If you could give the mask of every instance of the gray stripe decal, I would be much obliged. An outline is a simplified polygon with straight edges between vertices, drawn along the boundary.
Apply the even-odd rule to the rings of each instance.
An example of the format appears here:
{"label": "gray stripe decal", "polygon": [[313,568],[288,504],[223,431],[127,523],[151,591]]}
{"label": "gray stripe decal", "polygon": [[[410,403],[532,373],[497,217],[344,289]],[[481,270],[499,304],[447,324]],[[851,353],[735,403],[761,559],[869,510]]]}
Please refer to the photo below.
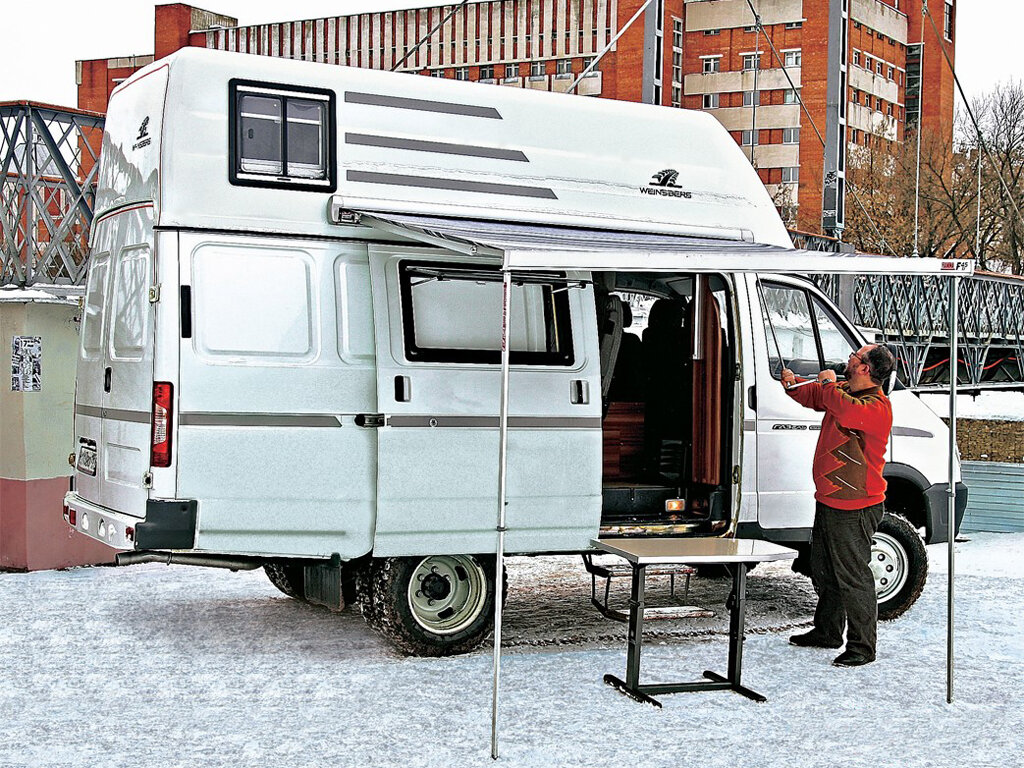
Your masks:
{"label": "gray stripe decal", "polygon": [[933,438],[934,434],[928,431],[916,428],[896,426],[892,430],[892,435],[897,436],[903,436],[929,438]]}
{"label": "gray stripe decal", "polygon": [[353,133],[345,133],[345,142],[349,144],[456,155],[525,162],[530,162],[522,151],[491,147],[409,139],[396,137]]}
{"label": "gray stripe decal", "polygon": [[341,421],[337,415],[305,414],[257,414],[229,413],[183,412],[180,417],[180,424],[184,426],[228,426],[251,427],[291,427],[314,428],[338,428],[342,426]]}
{"label": "gray stripe decal", "polygon": [[449,179],[348,170],[347,175],[348,181],[450,190],[536,198],[558,199],[553,190],[546,188]]}
{"label": "gray stripe decal", "polygon": [[756,420],[744,420],[743,425],[743,431],[756,431]]}
{"label": "gray stripe decal", "polygon": [[[455,416],[400,416],[388,416],[387,425],[393,427],[480,428],[498,428],[501,420],[497,417]],[[600,417],[509,417],[509,428],[585,429],[600,429],[602,425]]]}
{"label": "gray stripe decal", "polygon": [[501,120],[500,114],[495,108],[409,98],[357,92],[345,92],[345,102],[394,108],[450,114]]}
{"label": "gray stripe decal", "polygon": [[115,409],[103,408],[92,406],[80,405],[75,408],[76,415],[86,416],[128,422],[149,424],[151,420],[151,413],[144,411],[137,411],[122,409]]}

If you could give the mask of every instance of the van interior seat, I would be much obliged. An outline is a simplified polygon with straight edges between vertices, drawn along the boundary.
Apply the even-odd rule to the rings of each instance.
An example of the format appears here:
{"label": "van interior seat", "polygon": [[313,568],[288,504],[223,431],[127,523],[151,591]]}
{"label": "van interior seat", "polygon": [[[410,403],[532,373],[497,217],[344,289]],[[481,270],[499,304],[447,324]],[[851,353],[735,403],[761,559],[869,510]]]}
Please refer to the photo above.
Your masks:
{"label": "van interior seat", "polygon": [[623,332],[624,317],[623,312],[623,303],[617,296],[606,294],[603,302],[599,302],[600,311],[599,320],[599,337],[602,403],[607,404],[621,343]]}
{"label": "van interior seat", "polygon": [[[643,356],[646,384],[645,436],[648,472],[652,475],[675,475],[677,480],[682,467],[682,457],[678,455],[681,440],[685,444],[689,437],[689,413],[691,387],[689,346],[692,333],[692,319],[682,298],[662,298],[653,303],[648,320],[648,326],[643,335]],[[672,453],[672,457],[662,456],[666,450]],[[672,466],[676,471],[665,472]]]}
{"label": "van interior seat", "polygon": [[622,334],[611,387],[609,391],[608,399],[615,402],[643,402],[645,382],[643,345],[640,337],[636,334],[628,331],[632,324],[632,313],[628,302],[621,300],[624,330]]}

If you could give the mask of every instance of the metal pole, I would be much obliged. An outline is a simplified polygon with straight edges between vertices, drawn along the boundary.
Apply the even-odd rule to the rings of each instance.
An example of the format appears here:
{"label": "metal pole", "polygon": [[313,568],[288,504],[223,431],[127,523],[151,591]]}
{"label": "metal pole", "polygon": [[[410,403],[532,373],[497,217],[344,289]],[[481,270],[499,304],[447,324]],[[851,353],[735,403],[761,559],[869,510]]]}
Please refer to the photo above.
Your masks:
{"label": "metal pole", "polygon": [[503,278],[501,353],[501,392],[499,438],[499,480],[496,566],[495,571],[495,613],[492,702],[491,758],[498,759],[498,703],[500,674],[503,582],[504,574],[503,560],[506,514],[508,417],[510,363],[509,334],[511,299],[511,273],[505,269]]}
{"label": "metal pole", "polygon": [[977,194],[978,198],[977,203],[976,226],[976,242],[975,257],[979,263],[984,269],[984,262],[981,255],[981,240],[980,233],[981,211],[982,179],[982,153],[981,149],[982,139],[979,131],[978,136],[978,145]]}
{"label": "metal pole", "polygon": [[948,533],[948,585],[947,628],[947,703],[953,702],[954,611],[954,577],[955,555],[954,550],[956,495],[956,485],[954,481],[954,475],[956,464],[956,440],[957,436],[956,407],[958,355],[957,341],[958,333],[958,299],[960,278],[954,277],[949,284],[950,298],[949,330],[950,334],[950,416],[948,478],[949,482],[947,519]]}
{"label": "metal pole", "polygon": [[[913,257],[919,257],[919,218],[920,196],[921,152],[923,105],[924,92],[923,81],[923,63],[925,52],[925,46],[922,40],[920,48],[919,68],[920,70],[918,90],[918,110],[916,132],[917,145],[916,150],[915,212],[914,233],[914,244]],[[925,10],[928,2],[925,2]]]}

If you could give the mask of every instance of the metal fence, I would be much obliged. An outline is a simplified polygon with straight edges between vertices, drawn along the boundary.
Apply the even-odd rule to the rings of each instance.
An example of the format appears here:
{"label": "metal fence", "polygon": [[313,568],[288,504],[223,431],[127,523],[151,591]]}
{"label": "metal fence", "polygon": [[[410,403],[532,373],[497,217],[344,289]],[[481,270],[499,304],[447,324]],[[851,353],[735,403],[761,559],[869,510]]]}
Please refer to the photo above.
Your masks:
{"label": "metal fence", "polygon": [[963,480],[969,488],[968,504],[961,527],[961,532],[1024,532],[1024,464],[964,461],[962,465]]}

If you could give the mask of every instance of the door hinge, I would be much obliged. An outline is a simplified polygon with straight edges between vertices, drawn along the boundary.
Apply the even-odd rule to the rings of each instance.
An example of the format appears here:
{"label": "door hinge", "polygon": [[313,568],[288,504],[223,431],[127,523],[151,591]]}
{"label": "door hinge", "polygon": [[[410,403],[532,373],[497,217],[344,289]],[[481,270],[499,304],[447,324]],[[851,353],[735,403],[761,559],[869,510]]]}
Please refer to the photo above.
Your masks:
{"label": "door hinge", "polygon": [[142,484],[143,488],[151,489],[153,485],[153,476],[151,472],[147,472],[143,474]]}
{"label": "door hinge", "polygon": [[160,298],[161,288],[160,284],[157,284],[150,287],[148,294],[150,303],[155,303],[159,302]]}
{"label": "door hinge", "polygon": [[732,481],[734,485],[739,485],[741,481],[741,469],[740,465],[735,465],[733,468],[732,477]]}

